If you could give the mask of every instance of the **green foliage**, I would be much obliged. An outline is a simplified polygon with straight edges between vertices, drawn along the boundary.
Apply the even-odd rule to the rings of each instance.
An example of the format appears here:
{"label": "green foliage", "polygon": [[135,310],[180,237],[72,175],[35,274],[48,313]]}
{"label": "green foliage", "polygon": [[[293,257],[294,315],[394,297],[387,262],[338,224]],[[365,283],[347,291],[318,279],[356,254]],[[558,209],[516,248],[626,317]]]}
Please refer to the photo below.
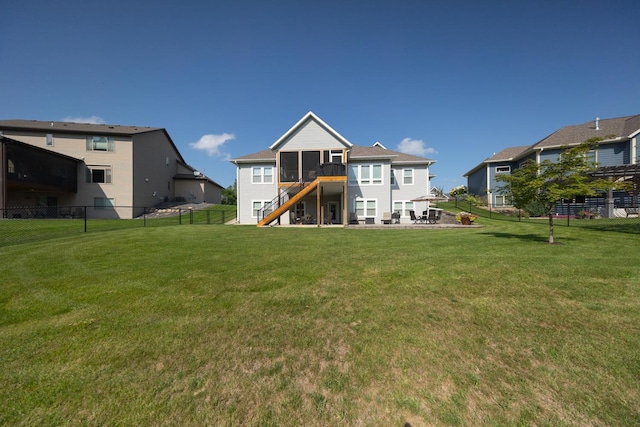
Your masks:
{"label": "green foliage", "polygon": [[229,205],[237,205],[237,180],[234,180],[233,184],[222,190],[222,204]]}
{"label": "green foliage", "polygon": [[464,198],[464,202],[468,203],[473,206],[478,206],[482,204],[482,201],[478,196],[470,194],[467,194]]}
{"label": "green foliage", "polygon": [[548,213],[545,206],[541,203],[537,201],[532,201],[523,207],[523,208],[527,213],[529,216],[534,217],[541,217],[547,215]]}
{"label": "green foliage", "polygon": [[549,219],[549,243],[554,243],[553,232],[553,210],[557,202],[563,199],[572,199],[576,196],[593,196],[599,191],[612,187],[614,183],[603,179],[592,180],[587,173],[596,167],[588,161],[587,152],[595,149],[600,138],[592,138],[576,146],[564,149],[556,162],[545,160],[539,164],[532,160],[528,160],[521,166],[511,173],[497,176],[496,180],[504,183],[503,187],[499,190],[501,194],[507,195],[516,207],[525,209],[529,206],[535,205],[539,211],[544,211]]}
{"label": "green foliage", "polygon": [[450,190],[449,193],[450,196],[455,197],[463,195],[467,193],[467,190],[466,186],[462,185],[455,187]]}

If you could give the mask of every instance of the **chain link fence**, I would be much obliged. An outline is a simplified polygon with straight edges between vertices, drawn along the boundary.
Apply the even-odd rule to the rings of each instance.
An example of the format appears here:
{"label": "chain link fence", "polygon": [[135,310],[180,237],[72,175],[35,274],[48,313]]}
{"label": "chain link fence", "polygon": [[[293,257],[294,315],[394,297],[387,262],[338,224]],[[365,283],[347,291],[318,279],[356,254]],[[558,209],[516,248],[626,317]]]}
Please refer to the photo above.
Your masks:
{"label": "chain link fence", "polygon": [[[202,225],[225,224],[235,219],[236,215],[235,207],[227,205],[210,205],[205,208],[173,207],[155,208],[123,206],[115,206],[107,208],[99,208],[83,206],[28,206],[0,209],[0,246],[5,246],[27,242],[44,240],[76,234],[131,228],[202,224]],[[124,217],[133,219],[120,219]]]}

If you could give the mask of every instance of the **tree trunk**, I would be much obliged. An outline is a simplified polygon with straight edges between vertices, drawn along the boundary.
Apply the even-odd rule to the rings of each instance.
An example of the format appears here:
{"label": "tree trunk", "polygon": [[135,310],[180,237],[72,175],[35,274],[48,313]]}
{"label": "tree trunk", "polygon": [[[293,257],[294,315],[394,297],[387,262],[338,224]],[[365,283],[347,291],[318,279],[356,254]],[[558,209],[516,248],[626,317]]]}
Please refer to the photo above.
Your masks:
{"label": "tree trunk", "polygon": [[553,229],[553,212],[550,211],[548,214],[549,226],[549,239],[548,243],[551,244],[555,243],[554,242]]}

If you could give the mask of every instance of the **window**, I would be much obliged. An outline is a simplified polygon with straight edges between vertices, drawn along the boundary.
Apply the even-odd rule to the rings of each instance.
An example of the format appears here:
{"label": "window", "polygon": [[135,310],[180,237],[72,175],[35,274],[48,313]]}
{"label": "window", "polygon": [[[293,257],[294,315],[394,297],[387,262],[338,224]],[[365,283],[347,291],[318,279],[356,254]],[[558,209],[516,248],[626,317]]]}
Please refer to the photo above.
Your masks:
{"label": "window", "polygon": [[89,136],[87,138],[86,147],[87,151],[114,151],[115,144],[114,142],[114,138],[101,136]]}
{"label": "window", "polygon": [[406,185],[413,185],[413,174],[414,170],[410,168],[408,169],[403,169],[403,184]]}
{"label": "window", "polygon": [[511,171],[511,170],[510,166],[496,166],[496,174],[501,174],[510,173]]}
{"label": "window", "polygon": [[273,168],[269,166],[270,167],[252,167],[252,183],[273,183]]}
{"label": "window", "polygon": [[377,199],[357,199],[355,202],[355,208],[356,214],[360,217],[375,217],[377,213]]}
{"label": "window", "polygon": [[586,164],[589,167],[594,167],[597,165],[597,161],[596,152],[595,150],[590,150],[585,154]]}
{"label": "window", "polygon": [[252,217],[257,218],[261,215],[262,210],[264,209],[264,215],[261,219],[271,213],[273,209],[271,203],[271,201],[253,201],[252,204]]}
{"label": "window", "polygon": [[53,135],[51,134],[46,134],[46,146],[53,146]]}
{"label": "window", "polygon": [[110,166],[87,166],[86,183],[112,183],[112,170]]}
{"label": "window", "polygon": [[508,206],[506,196],[502,195],[495,195],[495,206],[498,207]]}
{"label": "window", "polygon": [[383,182],[382,164],[375,164],[373,165],[351,165],[349,168],[349,184],[356,185],[358,184],[363,185],[381,185]]}
{"label": "window", "polygon": [[114,200],[113,198],[109,198],[95,197],[94,200],[94,208],[97,209],[101,210],[108,209],[113,209],[115,206]]}
{"label": "window", "polygon": [[390,184],[391,186],[395,186],[396,184],[396,169],[391,169],[390,176]]}
{"label": "window", "polygon": [[414,210],[414,206],[413,202],[409,201],[394,201],[393,206],[393,211],[395,212],[399,212],[402,217],[410,217],[410,213],[409,212],[410,210]]}

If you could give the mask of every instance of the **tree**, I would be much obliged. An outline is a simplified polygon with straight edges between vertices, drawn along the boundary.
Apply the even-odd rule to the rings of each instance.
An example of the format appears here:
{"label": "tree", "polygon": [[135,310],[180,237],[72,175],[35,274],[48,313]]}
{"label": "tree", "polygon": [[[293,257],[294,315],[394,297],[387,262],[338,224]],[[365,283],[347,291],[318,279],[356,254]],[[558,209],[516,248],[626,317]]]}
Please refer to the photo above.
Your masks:
{"label": "tree", "polygon": [[611,181],[603,179],[591,179],[588,172],[594,169],[595,165],[591,163],[587,155],[588,152],[595,149],[600,138],[592,138],[576,146],[563,149],[557,162],[546,160],[538,164],[533,160],[528,160],[511,174],[499,175],[496,179],[506,184],[498,191],[507,196],[518,209],[533,203],[538,204],[548,216],[549,230],[549,243],[554,244],[553,226],[554,210],[556,203],[564,199],[570,200],[577,196],[593,196],[599,191],[614,187],[615,184]]}
{"label": "tree", "polygon": [[450,189],[449,194],[451,196],[455,198],[457,198],[457,196],[463,195],[467,193],[467,189],[466,186],[462,185]]}
{"label": "tree", "polygon": [[222,190],[222,204],[231,205],[236,205],[237,203],[237,180],[234,180],[234,183],[226,188]]}

